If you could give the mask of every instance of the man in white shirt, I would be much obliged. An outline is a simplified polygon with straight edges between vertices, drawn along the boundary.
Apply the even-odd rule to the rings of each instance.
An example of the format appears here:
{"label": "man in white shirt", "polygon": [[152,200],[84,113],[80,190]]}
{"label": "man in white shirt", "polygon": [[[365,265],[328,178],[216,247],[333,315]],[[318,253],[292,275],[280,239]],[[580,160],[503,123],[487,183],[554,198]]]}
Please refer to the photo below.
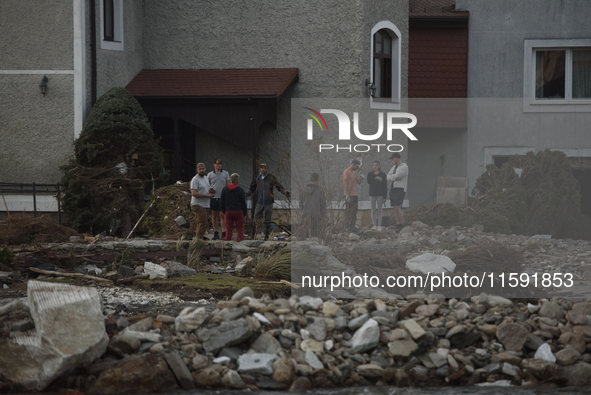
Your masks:
{"label": "man in white shirt", "polygon": [[210,184],[216,191],[210,202],[210,209],[212,213],[212,221],[214,233],[213,241],[220,238],[218,230],[218,218],[221,222],[222,240],[225,239],[226,231],[225,214],[221,211],[220,202],[221,194],[224,187],[230,184],[230,177],[227,171],[222,170],[223,161],[219,158],[215,158],[213,163],[214,167],[214,171],[212,171],[207,174],[207,178]]}
{"label": "man in white shirt", "polygon": [[390,170],[387,175],[387,181],[391,182],[392,184],[390,191],[390,196],[391,204],[394,210],[397,226],[396,224],[396,232],[400,232],[404,227],[404,217],[401,209],[406,192],[407,186],[408,168],[407,164],[402,162],[401,157],[399,153],[393,153],[389,159],[391,159],[394,166]]}
{"label": "man in white shirt", "polygon": [[210,185],[208,178],[205,176],[206,172],[206,168],[204,163],[198,163],[197,168],[197,175],[191,180],[191,208],[194,213],[197,224],[196,233],[197,239],[204,239],[204,235],[207,228],[207,210],[210,206],[210,200],[214,195],[216,191]]}

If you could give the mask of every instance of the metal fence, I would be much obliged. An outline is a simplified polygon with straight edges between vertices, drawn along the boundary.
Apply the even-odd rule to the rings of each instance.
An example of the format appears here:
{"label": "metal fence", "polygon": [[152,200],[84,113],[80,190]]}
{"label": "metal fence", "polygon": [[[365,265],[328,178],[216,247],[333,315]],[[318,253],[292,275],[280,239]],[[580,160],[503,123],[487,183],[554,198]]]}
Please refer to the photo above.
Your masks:
{"label": "metal fence", "polygon": [[57,201],[58,207],[58,220],[61,224],[61,212],[62,186],[59,182],[54,184],[24,183],[8,183],[0,182],[0,194],[2,197],[5,209],[9,213],[7,204],[5,199],[5,195],[32,195],[33,199],[33,209],[34,217],[37,217],[37,199],[39,195],[53,195]]}

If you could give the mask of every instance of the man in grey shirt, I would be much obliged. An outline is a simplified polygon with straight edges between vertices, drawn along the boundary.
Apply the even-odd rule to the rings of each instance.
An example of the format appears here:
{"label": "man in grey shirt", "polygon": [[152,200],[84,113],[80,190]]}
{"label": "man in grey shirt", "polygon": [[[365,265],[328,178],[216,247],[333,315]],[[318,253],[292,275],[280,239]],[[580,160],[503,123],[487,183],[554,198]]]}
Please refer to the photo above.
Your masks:
{"label": "man in grey shirt", "polygon": [[221,158],[217,158],[213,160],[214,170],[206,174],[210,184],[216,191],[210,202],[210,208],[212,212],[212,220],[214,232],[214,236],[213,239],[216,240],[220,238],[218,230],[218,219],[221,221],[222,239],[225,239],[226,231],[225,215],[220,206],[220,200],[222,191],[225,186],[229,185],[230,179],[228,172],[222,169],[223,162]]}
{"label": "man in grey shirt", "polygon": [[198,163],[197,168],[197,175],[191,180],[191,208],[194,213],[197,224],[196,231],[196,235],[197,239],[203,239],[207,228],[207,210],[210,206],[210,200],[216,191],[211,187],[208,179],[205,175],[206,171],[205,163]]}

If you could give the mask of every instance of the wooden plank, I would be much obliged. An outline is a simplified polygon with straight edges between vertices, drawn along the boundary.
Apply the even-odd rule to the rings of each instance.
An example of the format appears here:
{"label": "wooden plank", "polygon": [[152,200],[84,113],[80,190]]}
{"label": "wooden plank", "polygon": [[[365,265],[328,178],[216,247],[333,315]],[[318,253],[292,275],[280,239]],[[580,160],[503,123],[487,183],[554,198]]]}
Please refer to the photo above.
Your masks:
{"label": "wooden plank", "polygon": [[45,270],[33,267],[29,267],[28,269],[34,272],[40,273],[46,275],[60,277],[67,277],[83,279],[96,281],[105,283],[112,284],[112,281],[110,280],[98,277],[87,275],[80,273],[65,273]]}

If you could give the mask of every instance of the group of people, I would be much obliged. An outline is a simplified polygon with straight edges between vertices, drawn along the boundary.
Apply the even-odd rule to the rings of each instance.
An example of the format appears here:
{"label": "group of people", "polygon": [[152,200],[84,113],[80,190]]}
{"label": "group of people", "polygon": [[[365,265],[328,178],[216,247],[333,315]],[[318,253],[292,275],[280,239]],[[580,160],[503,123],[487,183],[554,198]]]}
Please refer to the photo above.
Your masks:
{"label": "group of people", "polygon": [[[244,222],[247,215],[246,198],[253,195],[254,217],[255,221],[264,217],[264,239],[269,240],[274,199],[274,188],[290,199],[290,195],[269,171],[267,164],[261,163],[259,174],[254,178],[246,191],[239,186],[240,176],[236,173],[230,174],[222,169],[223,159],[217,158],[213,161],[214,170],[206,174],[206,165],[202,163],[197,164],[197,173],[191,182],[191,208],[194,213],[197,224],[196,235],[198,239],[204,239],[208,224],[208,210],[211,210],[214,234],[213,240],[221,238],[228,241],[232,240],[233,230],[236,228],[238,242],[244,240]],[[383,171],[379,161],[374,161],[367,177],[370,199],[373,230],[382,231],[382,207],[386,204],[388,193],[388,182],[391,186],[389,193],[396,220],[396,230],[400,231],[404,226],[404,217],[401,209],[407,189],[408,165],[402,162],[400,153],[394,153],[390,156],[393,166],[386,175]],[[320,177],[318,173],[312,173],[309,184],[300,191],[300,208],[302,208],[305,228],[309,230],[310,236],[315,237],[321,233],[322,219],[325,215],[326,202],[323,190],[319,186]],[[355,226],[358,209],[358,192],[357,187],[366,177],[357,174],[361,164],[359,160],[353,159],[343,173],[343,186],[346,199],[345,217],[347,230],[351,232],[357,231]]]}
{"label": "group of people", "polygon": [[[367,176],[367,181],[369,185],[369,192],[371,208],[372,230],[382,231],[382,207],[386,204],[388,193],[388,183],[391,183],[390,192],[390,199],[391,205],[394,209],[396,224],[396,231],[400,231],[404,226],[404,217],[401,209],[406,192],[407,186],[408,168],[407,164],[402,162],[401,157],[399,153],[393,153],[389,158],[393,165],[387,175],[383,172],[379,161],[372,162],[372,169]],[[355,226],[358,208],[358,196],[357,185],[361,184],[365,176],[356,174],[361,164],[360,160],[354,159],[350,162],[349,166],[343,173],[343,184],[346,201],[346,222],[348,231],[354,232],[357,230]]]}
{"label": "group of people", "polygon": [[[373,161],[372,166],[372,171],[365,177],[357,174],[362,163],[356,159],[351,160],[350,165],[343,171],[343,185],[345,197],[345,225],[348,232],[356,232],[358,228],[355,227],[358,209],[358,187],[366,177],[369,185],[369,193],[371,206],[372,230],[382,231],[382,209],[387,200],[388,192],[388,184],[391,184],[389,193],[391,205],[394,210],[396,222],[396,231],[399,232],[404,226],[404,217],[401,209],[406,193],[407,186],[408,168],[407,164],[403,163],[399,153],[393,153],[389,158],[393,165],[386,175],[383,171],[379,161]],[[302,236],[309,236],[316,237],[320,235],[325,222],[326,200],[323,189],[319,185],[320,177],[318,173],[311,173],[310,183],[300,190],[299,202],[302,213]]]}
{"label": "group of people", "polygon": [[[222,169],[223,163],[222,159],[218,158],[213,160],[214,170],[206,174],[206,167],[204,163],[198,163],[196,176],[192,180],[190,185],[191,191],[191,208],[194,213],[197,224],[196,235],[198,239],[205,239],[205,235],[208,225],[208,210],[211,210],[214,234],[213,240],[220,239],[219,229],[221,228],[221,238],[227,241],[232,240],[233,230],[235,226],[238,241],[242,241],[244,237],[244,222],[247,215],[247,209],[246,198],[254,194],[256,203],[254,217],[259,220],[264,214],[265,224],[265,241],[269,238],[274,198],[274,187],[289,198],[289,193],[281,185],[273,175],[268,173],[268,165],[264,163],[260,164],[260,174],[253,179],[247,192],[239,186],[240,176],[236,172],[231,175],[226,171]],[[218,228],[218,219],[222,225]]]}

